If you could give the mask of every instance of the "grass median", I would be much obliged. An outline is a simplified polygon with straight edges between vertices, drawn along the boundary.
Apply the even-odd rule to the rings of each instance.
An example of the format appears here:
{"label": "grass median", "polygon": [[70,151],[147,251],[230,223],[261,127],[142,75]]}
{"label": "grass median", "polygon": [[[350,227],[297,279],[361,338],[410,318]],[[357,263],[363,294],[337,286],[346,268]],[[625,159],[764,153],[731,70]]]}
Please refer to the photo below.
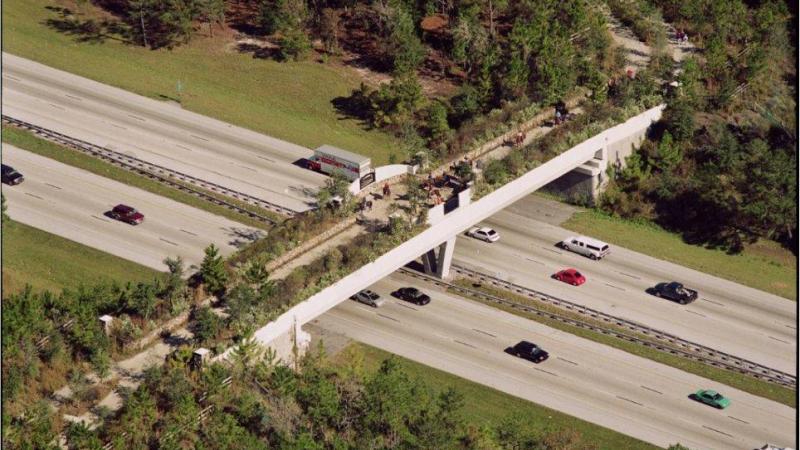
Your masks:
{"label": "grass median", "polygon": [[761,290],[792,300],[797,300],[797,257],[773,241],[763,241],[747,246],[741,254],[733,255],[720,250],[685,243],[679,234],[669,232],[651,223],[641,223],[614,217],[595,210],[585,210],[576,213],[560,226],[567,229],[603,240],[622,247]]}
{"label": "grass median", "polygon": [[3,298],[20,291],[29,283],[35,291],[48,289],[56,293],[65,288],[77,288],[80,284],[90,285],[104,279],[118,282],[122,284],[129,282],[148,281],[161,275],[158,271],[21,223],[10,220],[3,225],[2,234],[3,259],[2,266]]}
{"label": "grass median", "polygon": [[[131,171],[122,168],[102,160],[38,137],[27,131],[16,128],[12,126],[2,125],[2,141],[20,148],[60,162],[170,199],[229,219],[249,226],[266,230],[271,228],[270,224],[257,220],[229,208],[215,204],[186,192],[171,187]],[[194,186],[190,186],[195,190],[202,191],[213,197],[224,200],[247,210],[280,222],[286,218],[263,209]]]}
{"label": "grass median", "polygon": [[[477,297],[456,292],[454,293],[505,311],[590,340],[706,378],[758,396],[763,397],[796,408],[797,404],[796,391],[735,372],[725,370],[667,353],[622,339],[575,326],[556,320],[530,313]],[[526,305],[592,324],[615,330],[642,339],[667,345],[642,335],[602,321],[596,320],[523,296],[517,295],[501,289],[484,286],[476,287],[470,280],[460,279],[453,282],[460,286],[479,291],[520,304]]]}
{"label": "grass median", "polygon": [[420,380],[430,389],[436,393],[452,387],[464,396],[463,418],[471,422],[480,425],[497,425],[512,415],[521,419],[535,429],[539,429],[543,431],[574,430],[579,432],[582,444],[600,449],[654,449],[658,447],[600,426],[468,380],[361,343],[354,342],[333,358],[333,363],[343,366],[347,364],[363,364],[363,369],[369,373],[376,371],[385,359],[394,356],[409,376]]}
{"label": "grass median", "polygon": [[[324,144],[330,144],[371,157],[375,166],[387,163],[392,152],[402,159],[397,140],[380,131],[366,129],[360,121],[344,117],[336,111],[333,102],[336,98],[349,96],[353,89],[358,88],[360,80],[355,70],[344,67],[321,64],[315,60],[282,62],[254,56],[252,42],[238,42],[238,33],[232,29],[216,30],[212,38],[204,30],[196,32],[191,42],[173,49],[150,50],[127,42],[120,36],[107,29],[92,32],[103,20],[118,20],[89,3],[79,7],[72,1],[27,0],[4,3],[3,50],[53,67],[158,100],[176,100],[185,109],[311,148]],[[73,14],[65,14],[61,7],[71,8]],[[94,19],[93,27],[86,24]]]}

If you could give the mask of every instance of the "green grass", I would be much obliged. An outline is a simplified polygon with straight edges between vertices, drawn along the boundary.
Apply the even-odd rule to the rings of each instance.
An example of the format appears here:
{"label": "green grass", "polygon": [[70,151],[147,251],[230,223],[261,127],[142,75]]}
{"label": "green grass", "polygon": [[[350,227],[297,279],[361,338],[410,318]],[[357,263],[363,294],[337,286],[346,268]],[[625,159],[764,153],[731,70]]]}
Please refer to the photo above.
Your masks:
{"label": "green grass", "polygon": [[[47,20],[61,20],[60,14],[45,8],[49,6],[66,6],[75,10],[74,2],[43,0],[10,0],[4,3],[3,41],[4,51],[82,76],[156,99],[178,99],[177,85],[180,80],[182,88],[179,100],[186,109],[311,148],[324,144],[331,144],[372,157],[374,165],[386,164],[392,151],[400,156],[397,141],[382,132],[366,130],[359,121],[343,118],[337,113],[331,102],[335,97],[346,96],[361,83],[355,71],[315,61],[284,62],[255,58],[250,54],[237,51],[232,30],[215,30],[215,38],[209,38],[205,28],[197,33],[190,43],[171,50],[150,50],[123,42],[113,37],[99,42],[79,42],[80,36],[70,36],[47,25]],[[89,2],[89,16],[99,17],[102,13]],[[86,16],[77,16],[82,22]]]}
{"label": "green grass", "polygon": [[662,229],[654,224],[636,222],[612,217],[595,210],[587,210],[575,214],[560,226],[568,229],[600,239],[619,246],[739,283],[797,301],[797,258],[789,251],[770,241],[761,242],[747,247],[741,254],[731,255],[722,250],[711,249],[685,243],[679,235]]}
{"label": "green grass", "polygon": [[[455,293],[505,311],[590,340],[703,377],[755,395],[759,396],[796,408],[797,404],[796,391],[767,382],[736,372],[725,370],[664,352],[615,337],[567,324],[563,322],[523,311],[476,297]],[[456,284],[483,292],[521,304],[529,305],[537,308],[607,328],[650,341],[649,337],[627,330],[546,304],[527,297],[517,295],[504,290],[485,286],[476,288],[469,280],[456,280]]]}
{"label": "green grass", "polygon": [[[173,188],[131,171],[126,170],[105,161],[40,138],[27,131],[16,128],[12,126],[2,125],[2,141],[20,148],[40,155],[141,189],[238,222],[249,226],[268,230],[270,225],[222,206],[217,205],[185,192]],[[283,221],[283,217],[266,210],[193,186],[193,189],[203,191],[208,194],[251,211],[278,221]]]}
{"label": "green grass", "polygon": [[9,220],[2,228],[2,267],[3,297],[22,290],[26,284],[30,284],[35,290],[44,290],[59,291],[64,288],[77,288],[81,283],[90,284],[103,280],[117,281],[121,283],[141,281],[149,281],[160,275],[157,271],[75,242],[23,224]]}
{"label": "green grass", "polygon": [[578,431],[584,444],[593,444],[599,449],[656,449],[657,447],[617,432],[488,387],[430,367],[361,343],[353,342],[349,348],[334,357],[334,363],[341,365],[349,364],[354,360],[360,361],[363,355],[363,367],[368,373],[376,371],[384,359],[394,356],[409,375],[420,380],[430,389],[437,393],[453,387],[464,396],[463,418],[474,424],[497,425],[510,416],[521,418],[533,428],[543,431],[570,430]]}

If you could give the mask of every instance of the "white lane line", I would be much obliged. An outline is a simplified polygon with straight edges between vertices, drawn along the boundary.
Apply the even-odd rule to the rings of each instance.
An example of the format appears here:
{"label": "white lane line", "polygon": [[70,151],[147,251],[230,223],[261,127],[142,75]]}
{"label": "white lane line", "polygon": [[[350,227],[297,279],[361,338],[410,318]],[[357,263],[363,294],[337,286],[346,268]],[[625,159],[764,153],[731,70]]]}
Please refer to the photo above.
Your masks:
{"label": "white lane line", "polygon": [[640,387],[646,390],[654,392],[660,395],[663,395],[663,393],[654,389],[648,387],[643,385],[640,386]]}
{"label": "white lane line", "polygon": [[718,305],[719,306],[725,307],[726,306],[722,303],[711,300],[704,298],[701,297],[700,300],[701,300]]}
{"label": "white lane line", "polygon": [[190,136],[204,141],[209,142],[209,139],[204,138],[193,134],[190,134]]}
{"label": "white lane line", "polygon": [[27,192],[24,193],[27,195],[41,200],[45,200],[43,198],[37,195]]}
{"label": "white lane line", "polygon": [[396,304],[396,305],[410,309],[416,311],[418,311],[419,310],[415,308],[399,301],[394,303]]}
{"label": "white lane line", "polygon": [[783,343],[785,344],[789,344],[791,343],[784,340],[768,335],[769,338]]}
{"label": "white lane line", "polygon": [[796,330],[797,328],[791,325],[783,325],[786,327],[791,329]]}
{"label": "white lane line", "polygon": [[49,105],[57,109],[64,111],[66,111],[66,109],[60,106],[56,105],[52,103],[49,103]]}
{"label": "white lane line", "polygon": [[115,124],[116,123],[111,123],[112,126],[125,130],[127,130],[127,128],[123,126]]}
{"label": "white lane line", "polygon": [[544,263],[534,259],[527,257],[525,259],[532,262],[542,265],[546,265]]}
{"label": "white lane line", "polygon": [[145,119],[135,115],[130,114],[126,114],[130,117],[143,122],[147,122],[146,121]]}
{"label": "white lane line", "polygon": [[541,372],[546,373],[553,376],[558,377],[558,375],[552,372],[542,369],[541,369],[537,367],[533,367],[533,369]]}
{"label": "white lane line", "polygon": [[176,144],[176,146],[186,150],[189,151],[193,151],[193,150],[187,147],[180,144]]}
{"label": "white lane line", "polygon": [[400,322],[399,320],[394,318],[380,313],[375,313],[379,316],[399,323]]}
{"label": "white lane line", "polygon": [[79,97],[74,96],[69,94],[65,94],[66,97],[79,101],[82,101],[83,99]]}
{"label": "white lane line", "polygon": [[95,218],[102,221],[110,223],[111,221],[107,219],[104,217],[100,217],[95,215],[91,215],[91,217]]}
{"label": "white lane line", "polygon": [[4,74],[2,75],[5,76],[5,77],[15,81],[21,81],[21,80],[17,78],[10,75]]}
{"label": "white lane line", "polygon": [[62,190],[62,188],[56,185],[55,185],[48,183],[44,183],[47,185],[56,189],[61,190]]}
{"label": "white lane line", "polygon": [[617,273],[620,273],[622,275],[627,276],[638,280],[642,279],[640,277],[622,272],[621,271]]}
{"label": "white lane line", "polygon": [[496,338],[497,336],[491,333],[477,329],[472,329],[472,330],[482,334],[487,335],[493,338]]}
{"label": "white lane line", "polygon": [[257,172],[257,170],[253,168],[247,166],[239,165],[237,165],[241,168],[242,168],[255,172]]}
{"label": "white lane line", "polygon": [[269,158],[263,156],[257,155],[258,158],[263,159],[270,162],[274,163],[275,161]]}
{"label": "white lane line", "polygon": [[453,341],[462,345],[475,349],[477,349],[477,347],[471,344],[458,340],[454,339]]}
{"label": "white lane line", "polygon": [[613,288],[623,291],[625,291],[625,289],[608,283],[603,283],[606,285]]}
{"label": "white lane line", "polygon": [[557,359],[559,359],[568,363],[572,364],[576,366],[578,366],[578,363],[572,361],[561,357],[559,356],[557,356]]}
{"label": "white lane line", "polygon": [[686,309],[685,311],[698,315],[702,317],[707,317],[707,316],[701,313],[696,312],[691,310]]}
{"label": "white lane line", "polygon": [[160,240],[164,242],[168,243],[174,246],[178,246],[178,244],[168,240],[161,237],[159,237]]}
{"label": "white lane line", "polygon": [[181,231],[188,234],[195,236],[198,236],[198,234],[188,231],[189,230],[180,229],[180,231]]}
{"label": "white lane line", "polygon": [[641,403],[627,398],[617,395],[616,397],[619,399],[635,404],[641,406],[645,406]]}
{"label": "white lane line", "polygon": [[541,246],[539,247],[545,250],[560,255],[563,253],[558,251],[547,247]]}
{"label": "white lane line", "polygon": [[732,435],[727,433],[705,425],[702,425],[702,427],[707,429],[732,438],[735,437]]}
{"label": "white lane line", "polygon": [[730,418],[737,421],[745,424],[749,424],[750,423],[746,421],[732,416],[727,416]]}

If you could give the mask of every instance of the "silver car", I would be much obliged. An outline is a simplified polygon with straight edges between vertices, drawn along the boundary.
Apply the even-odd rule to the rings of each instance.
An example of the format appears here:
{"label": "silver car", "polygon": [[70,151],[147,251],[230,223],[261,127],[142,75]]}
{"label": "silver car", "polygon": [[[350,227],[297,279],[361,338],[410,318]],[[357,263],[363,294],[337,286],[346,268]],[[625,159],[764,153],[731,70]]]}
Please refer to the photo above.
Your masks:
{"label": "silver car", "polygon": [[376,308],[380,306],[386,301],[380,297],[380,295],[368,289],[365,289],[350,297],[351,299],[359,302]]}

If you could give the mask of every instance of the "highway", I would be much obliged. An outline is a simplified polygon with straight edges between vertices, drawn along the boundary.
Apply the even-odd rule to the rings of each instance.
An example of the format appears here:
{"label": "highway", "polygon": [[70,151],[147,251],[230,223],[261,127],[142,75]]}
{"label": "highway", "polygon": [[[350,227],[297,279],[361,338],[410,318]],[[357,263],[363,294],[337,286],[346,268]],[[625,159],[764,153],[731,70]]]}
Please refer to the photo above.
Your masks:
{"label": "highway", "polygon": [[[502,238],[497,243],[489,244],[462,236],[457,240],[454,262],[515,283],[533,289],[646,325],[719,350],[792,374],[796,376],[797,329],[796,302],[612,245],[611,255],[600,261],[593,261],[583,256],[556,248],[554,244],[575,233],[536,219],[547,209],[542,204],[543,200],[530,196],[481,223],[496,228]],[[679,281],[699,291],[699,300],[685,306],[649,295],[644,291],[660,281]],[[587,277],[587,283],[576,287],[550,279],[551,274],[568,267],[575,267]]]}
{"label": "highway", "polygon": [[[10,218],[20,222],[161,271],[167,270],[162,261],[167,257],[182,256],[187,268],[202,261],[204,248],[213,243],[217,245],[223,255],[231,254],[238,247],[261,235],[259,231],[216,215],[165,198],[8,145],[3,144],[3,163],[12,166],[24,175],[26,181],[16,186],[2,186]],[[142,224],[134,226],[108,218],[104,214],[120,202],[135,207],[146,216]]]}
{"label": "highway", "polygon": [[[767,442],[780,445],[795,446],[796,411],[786,406],[599,344],[481,304],[446,294],[427,285],[417,285],[433,297],[430,305],[416,306],[390,297],[389,293],[402,286],[419,284],[416,280],[396,274],[371,287],[388,301],[377,309],[348,300],[312,322],[329,330],[422,363],[663,447],[679,442],[693,449],[753,449]],[[535,342],[550,352],[550,359],[538,365],[505,354],[503,349],[523,339]],[[687,395],[701,388],[717,390],[731,399],[732,405],[723,411],[691,401]]]}
{"label": "highway", "polygon": [[147,98],[39,64],[7,53],[3,53],[3,114],[86,141],[262,199],[296,211],[305,211],[313,205],[315,191],[324,184],[325,176],[299,167],[293,163],[312,154],[310,149],[266,136],[185,110],[176,105]]}

